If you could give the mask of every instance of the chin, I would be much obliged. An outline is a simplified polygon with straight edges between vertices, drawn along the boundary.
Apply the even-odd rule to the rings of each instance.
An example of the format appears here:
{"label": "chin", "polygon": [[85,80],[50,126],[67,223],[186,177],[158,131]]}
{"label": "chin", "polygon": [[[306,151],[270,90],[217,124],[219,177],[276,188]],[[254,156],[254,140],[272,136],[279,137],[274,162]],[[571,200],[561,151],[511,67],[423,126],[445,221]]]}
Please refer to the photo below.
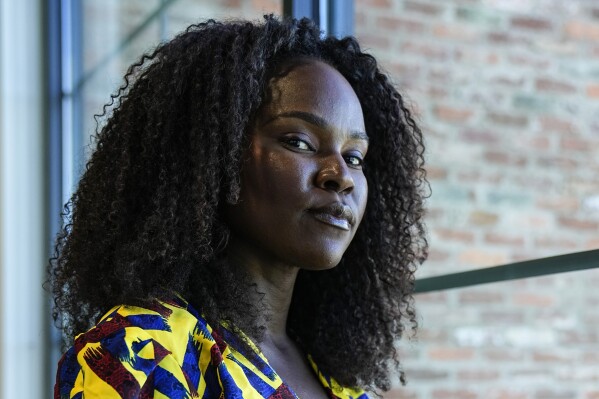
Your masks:
{"label": "chin", "polygon": [[321,257],[314,257],[308,261],[304,262],[300,268],[303,269],[312,271],[327,270],[331,269],[335,267],[339,264],[341,260],[341,256]]}

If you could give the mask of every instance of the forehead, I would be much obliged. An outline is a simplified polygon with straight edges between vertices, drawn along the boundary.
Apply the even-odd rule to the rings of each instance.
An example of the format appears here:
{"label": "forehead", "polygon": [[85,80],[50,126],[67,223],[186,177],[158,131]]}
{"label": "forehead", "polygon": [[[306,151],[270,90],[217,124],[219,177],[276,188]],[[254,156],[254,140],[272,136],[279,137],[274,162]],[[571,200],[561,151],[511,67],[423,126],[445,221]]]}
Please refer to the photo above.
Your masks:
{"label": "forehead", "polygon": [[303,63],[290,69],[285,75],[272,79],[269,85],[270,100],[263,108],[262,117],[267,117],[276,114],[297,111],[301,111],[315,114],[337,125],[349,125],[355,128],[365,129],[360,102],[352,87],[342,74],[331,66],[323,62],[315,60]]}

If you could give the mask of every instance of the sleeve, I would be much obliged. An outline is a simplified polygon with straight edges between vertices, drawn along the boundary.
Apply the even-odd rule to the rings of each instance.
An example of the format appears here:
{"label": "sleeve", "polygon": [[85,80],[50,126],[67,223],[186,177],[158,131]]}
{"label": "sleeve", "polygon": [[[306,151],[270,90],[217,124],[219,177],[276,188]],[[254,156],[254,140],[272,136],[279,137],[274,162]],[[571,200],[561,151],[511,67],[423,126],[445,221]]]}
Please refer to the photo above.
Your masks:
{"label": "sleeve", "polygon": [[[188,374],[184,370],[184,362],[177,361],[177,357],[159,341],[160,333],[152,330],[157,327],[153,324],[149,330],[119,313],[117,308],[97,325],[87,332],[78,336],[73,347],[67,351],[59,363],[54,395],[55,399],[137,398],[141,399],[154,397],[156,393],[160,393],[162,398],[192,397],[196,393],[194,387],[200,381],[191,381]],[[137,314],[136,322],[140,319]]]}

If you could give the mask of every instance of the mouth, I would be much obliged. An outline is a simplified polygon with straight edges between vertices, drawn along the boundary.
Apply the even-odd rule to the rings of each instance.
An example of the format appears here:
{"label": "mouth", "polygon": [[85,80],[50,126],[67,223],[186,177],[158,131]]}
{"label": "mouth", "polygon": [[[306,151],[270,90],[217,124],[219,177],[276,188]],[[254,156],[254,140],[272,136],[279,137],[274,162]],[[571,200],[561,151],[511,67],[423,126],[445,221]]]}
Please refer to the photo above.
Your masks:
{"label": "mouth", "polygon": [[348,206],[339,202],[335,202],[324,206],[312,209],[311,212],[317,220],[328,225],[347,231],[349,231],[355,222],[355,218],[352,211]]}

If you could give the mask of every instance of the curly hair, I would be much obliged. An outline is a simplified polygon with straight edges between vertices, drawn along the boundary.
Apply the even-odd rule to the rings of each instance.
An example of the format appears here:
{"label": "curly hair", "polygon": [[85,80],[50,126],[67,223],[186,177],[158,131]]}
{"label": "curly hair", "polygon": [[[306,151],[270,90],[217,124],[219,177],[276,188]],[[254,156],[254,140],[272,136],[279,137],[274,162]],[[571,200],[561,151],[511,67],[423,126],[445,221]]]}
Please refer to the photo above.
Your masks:
{"label": "curly hair", "polygon": [[404,382],[394,344],[407,327],[417,328],[412,296],[415,268],[426,258],[427,246],[422,218],[426,186],[422,135],[400,95],[371,55],[362,52],[356,39],[325,37],[309,19],[283,20],[267,15],[264,22],[231,21],[222,23],[211,20],[191,26],[184,32],[142,57],[127,70],[123,83],[99,116],[106,119],[95,135],[96,146],[75,192],[63,211],[63,223],[49,267],[49,280],[54,298],[54,318],[69,337],[90,328],[101,314],[117,304],[146,304],[154,299],[179,293],[197,307],[212,326],[227,320],[250,334],[261,332],[256,318],[262,310],[247,298],[248,279],[222,260],[230,232],[222,216],[224,204],[237,202],[240,190],[240,161],[248,142],[248,128],[259,107],[268,99],[269,81],[291,60],[318,59],[336,68],[351,84],[361,104],[370,145],[363,169],[369,188],[367,208],[362,223],[338,267],[324,271],[299,271],[287,324],[290,335],[312,357],[322,371],[346,386],[360,386],[378,391],[390,389],[390,374],[397,371]]}

